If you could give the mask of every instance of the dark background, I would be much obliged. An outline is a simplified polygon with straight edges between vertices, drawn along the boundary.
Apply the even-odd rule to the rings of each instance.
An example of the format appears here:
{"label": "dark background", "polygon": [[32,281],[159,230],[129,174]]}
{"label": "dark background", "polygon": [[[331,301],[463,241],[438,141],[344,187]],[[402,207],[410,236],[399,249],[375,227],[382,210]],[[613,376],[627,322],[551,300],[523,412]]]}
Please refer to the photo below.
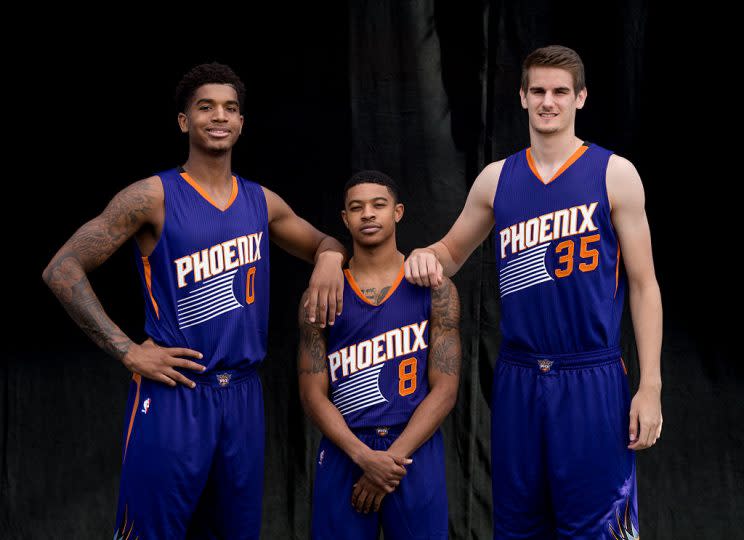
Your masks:
{"label": "dark background", "polygon": [[[731,269],[737,255],[738,217],[729,183],[738,175],[736,145],[726,145],[713,119],[735,113],[739,101],[726,83],[716,44],[706,34],[705,10],[682,12],[640,1],[575,4],[380,0],[329,5],[222,8],[203,6],[162,23],[151,22],[149,11],[46,12],[43,21],[16,20],[34,48],[20,41],[4,45],[13,60],[5,111],[6,134],[19,144],[6,155],[5,229],[11,248],[8,261],[29,271],[7,272],[9,349],[0,363],[0,538],[109,538],[113,529],[128,372],[87,340],[40,280],[45,264],[77,227],[100,212],[115,193],[129,183],[185,161],[187,145],[176,126],[172,94],[180,75],[196,63],[215,60],[232,65],[248,86],[244,134],[234,152],[234,170],[276,191],[299,213],[321,229],[345,239],[339,215],[341,186],[352,171],[366,167],[383,169],[401,183],[406,210],[398,243],[404,253],[441,238],[459,213],[470,185],[484,165],[528,146],[527,124],[517,96],[521,59],[534,48],[556,42],[577,49],[586,65],[589,98],[577,121],[577,134],[633,160],[644,182],[657,273],[664,303],[663,388],[664,432],[655,448],[638,454],[640,518],[644,539],[744,538],[744,408],[741,403],[744,369],[733,353],[735,312],[725,311],[739,291]],[[451,538],[490,538],[490,386],[499,333],[492,243],[483,244],[455,278],[463,303],[463,368],[458,404],[445,425]],[[267,419],[267,459],[263,537],[307,539],[314,455],[319,435],[304,418],[297,396],[295,307],[311,268],[273,248],[270,350],[262,369]],[[108,313],[133,339],[143,340],[143,302],[129,244],[89,277]],[[624,347],[634,388],[638,375],[632,332],[626,319]]]}

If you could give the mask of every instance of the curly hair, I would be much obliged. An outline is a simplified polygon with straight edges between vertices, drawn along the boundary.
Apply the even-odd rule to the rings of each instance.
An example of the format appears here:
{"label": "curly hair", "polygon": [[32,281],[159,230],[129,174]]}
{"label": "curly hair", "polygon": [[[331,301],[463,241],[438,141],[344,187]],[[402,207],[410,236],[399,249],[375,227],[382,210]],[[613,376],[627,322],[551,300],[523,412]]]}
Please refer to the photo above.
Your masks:
{"label": "curly hair", "polygon": [[372,183],[382,185],[386,187],[393,197],[395,203],[400,202],[399,189],[395,181],[387,175],[377,170],[363,170],[352,175],[346,183],[344,187],[344,201],[349,189],[356,185],[364,183]]}
{"label": "curly hair", "polygon": [[196,65],[184,75],[176,87],[175,98],[176,107],[179,112],[185,112],[197,89],[203,85],[208,84],[226,84],[232,86],[235,90],[238,96],[239,105],[241,110],[243,109],[246,89],[244,84],[235,72],[229,66],[215,62],[211,63]]}

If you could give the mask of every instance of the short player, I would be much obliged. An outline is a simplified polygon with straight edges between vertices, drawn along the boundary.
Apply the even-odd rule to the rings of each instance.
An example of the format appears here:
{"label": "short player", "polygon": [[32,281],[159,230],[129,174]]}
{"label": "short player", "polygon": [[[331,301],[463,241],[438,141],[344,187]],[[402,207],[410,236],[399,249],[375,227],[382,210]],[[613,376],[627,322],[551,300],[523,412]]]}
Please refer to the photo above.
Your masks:
{"label": "short player", "polygon": [[354,251],[345,274],[344,311],[326,332],[300,318],[301,334],[298,362],[301,399],[306,412],[324,435],[317,454],[312,517],[312,538],[318,540],[354,540],[377,539],[381,527],[386,539],[447,539],[448,525],[443,443],[438,428],[456,401],[460,364],[459,301],[454,285],[446,278],[436,290],[412,285],[403,279],[403,255],[396,249],[395,228],[403,213],[403,205],[398,202],[398,189],[390,178],[377,171],[361,171],[346,182],[343,220],[353,239]]}
{"label": "short player", "polygon": [[[420,285],[438,284],[441,274],[453,275],[477,246],[494,230],[501,309],[502,344],[494,375],[492,410],[492,463],[494,539],[631,539],[639,536],[634,451],[653,446],[661,431],[660,387],[661,301],[653,266],[650,237],[640,177],[631,163],[598,145],[576,138],[574,128],[576,111],[584,106],[587,95],[582,61],[575,51],[557,45],[534,50],[524,61],[520,99],[529,116],[531,147],[486,167],[474,183],[461,215],[442,241],[413,252],[406,264],[407,277]],[[620,346],[620,323],[627,284],[641,367],[640,388],[631,402]]]}
{"label": "short player", "polygon": [[[120,489],[114,539],[150,539],[207,538],[258,539],[263,488],[264,416],[261,384],[255,369],[266,354],[269,295],[269,237],[288,251],[316,264],[308,301],[310,311],[319,303],[331,306],[330,323],[340,308],[344,247],[294,214],[282,199],[269,190],[230,171],[231,153],[242,129],[244,85],[229,67],[215,63],[196,66],[178,83],[179,126],[189,139],[189,158],[183,166],[166,170],[129,186],[116,195],[101,215],[81,227],[52,259],[43,276],[73,318],[93,340],[133,372],[124,427]],[[140,345],[132,342],[106,315],[87,281],[86,273],[102,263],[131,236],[145,300],[145,330],[149,338]],[[323,325],[327,313],[313,313]]]}

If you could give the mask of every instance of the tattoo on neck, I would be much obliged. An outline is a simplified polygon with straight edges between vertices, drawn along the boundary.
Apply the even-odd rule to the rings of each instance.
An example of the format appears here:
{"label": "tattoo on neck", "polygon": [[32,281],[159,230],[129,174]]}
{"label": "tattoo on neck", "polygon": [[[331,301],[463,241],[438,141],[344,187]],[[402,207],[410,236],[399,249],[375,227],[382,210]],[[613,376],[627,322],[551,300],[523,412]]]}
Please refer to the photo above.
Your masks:
{"label": "tattoo on neck", "polygon": [[379,290],[379,291],[375,288],[371,288],[363,289],[362,292],[366,298],[372,302],[373,304],[378,305],[386,296],[391,286],[386,286]]}

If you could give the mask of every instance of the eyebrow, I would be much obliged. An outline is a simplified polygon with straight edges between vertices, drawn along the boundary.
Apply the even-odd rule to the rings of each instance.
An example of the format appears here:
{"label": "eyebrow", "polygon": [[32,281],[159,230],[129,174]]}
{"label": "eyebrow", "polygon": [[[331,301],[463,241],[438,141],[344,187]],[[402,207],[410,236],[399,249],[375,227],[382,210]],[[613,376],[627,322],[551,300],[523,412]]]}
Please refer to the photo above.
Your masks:
{"label": "eyebrow", "polygon": [[[388,198],[383,196],[379,196],[368,199],[371,201],[382,200],[386,202],[388,201]],[[360,203],[364,202],[363,200],[356,199],[348,201],[349,206],[350,205],[354,203]]]}
{"label": "eyebrow", "polygon": [[[216,102],[215,100],[207,98],[199,98],[201,99],[197,100],[195,104],[204,103],[211,104]],[[224,103],[227,104],[239,105],[239,102],[235,100],[228,100]]]}
{"label": "eyebrow", "polygon": [[[531,86],[527,89],[531,91],[534,90],[545,90],[545,87],[539,86]],[[569,91],[570,89],[569,87],[565,86],[561,86],[554,88],[554,90],[558,90]]]}

